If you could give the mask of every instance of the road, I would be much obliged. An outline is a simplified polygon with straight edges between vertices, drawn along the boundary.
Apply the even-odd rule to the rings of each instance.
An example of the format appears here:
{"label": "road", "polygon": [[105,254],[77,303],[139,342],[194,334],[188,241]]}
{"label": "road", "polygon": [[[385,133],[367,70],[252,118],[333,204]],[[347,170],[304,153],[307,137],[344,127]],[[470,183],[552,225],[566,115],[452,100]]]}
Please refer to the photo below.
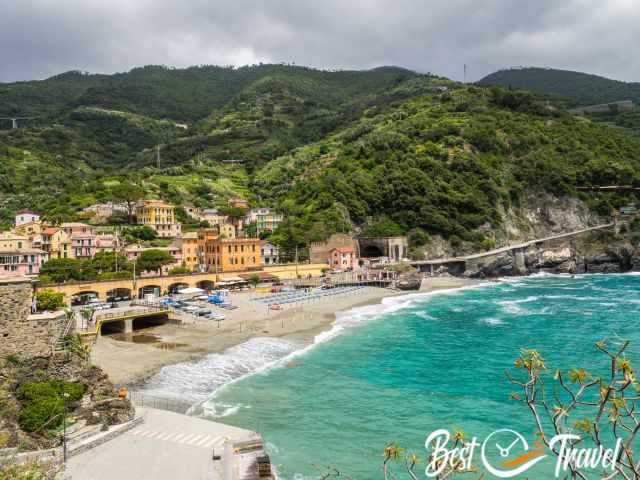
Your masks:
{"label": "road", "polygon": [[212,460],[212,452],[221,453],[226,439],[241,440],[257,437],[254,432],[172,412],[136,407],[145,419],[143,424],[93,449],[73,457],[68,461],[64,478],[83,480],[177,480],[217,480],[222,478],[222,462]]}
{"label": "road", "polygon": [[605,224],[597,226],[547,237],[540,238],[517,244],[503,247],[487,251],[460,257],[454,257],[439,259],[420,261],[411,262],[412,265],[432,265],[456,262],[462,262],[475,259],[491,256],[510,251],[528,247],[534,244],[570,237],[592,231],[614,227],[614,223]]}

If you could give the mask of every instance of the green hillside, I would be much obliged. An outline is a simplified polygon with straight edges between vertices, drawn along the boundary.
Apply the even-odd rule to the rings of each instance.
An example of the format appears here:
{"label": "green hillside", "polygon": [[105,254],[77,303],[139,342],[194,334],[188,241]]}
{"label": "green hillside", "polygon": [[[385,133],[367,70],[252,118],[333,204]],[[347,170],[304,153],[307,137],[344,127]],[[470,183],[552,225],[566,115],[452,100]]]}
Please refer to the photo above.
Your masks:
{"label": "green hillside", "polygon": [[500,70],[485,77],[478,82],[479,85],[496,85],[516,89],[523,89],[543,94],[553,94],[562,96],[570,99],[573,105],[589,105],[605,103],[623,100],[632,100],[636,103],[640,103],[640,83],[634,82],[630,83],[610,79],[585,73],[554,69],[538,68],[527,68]]}
{"label": "green hillside", "polygon": [[[493,246],[492,231],[500,229],[500,208],[518,205],[525,194],[541,192],[578,197],[577,185],[607,183],[640,183],[640,140],[623,128],[614,128],[583,118],[576,118],[534,94],[495,87],[469,86],[392,67],[359,72],[331,72],[281,65],[264,65],[244,68],[195,67],[181,70],[150,66],[111,76],[69,73],[41,82],[0,85],[0,92],[39,118],[24,129],[0,132],[0,219],[6,227],[17,209],[33,208],[53,220],[83,219],[79,210],[96,202],[117,200],[121,185],[135,185],[142,194],[205,207],[223,206],[231,195],[246,198],[254,205],[274,205],[289,217],[274,239],[285,246],[321,239],[333,232],[359,229],[372,234],[409,233],[424,240],[426,234],[440,234],[455,244],[467,243],[474,248]],[[588,202],[602,214],[631,200],[607,194]]]}

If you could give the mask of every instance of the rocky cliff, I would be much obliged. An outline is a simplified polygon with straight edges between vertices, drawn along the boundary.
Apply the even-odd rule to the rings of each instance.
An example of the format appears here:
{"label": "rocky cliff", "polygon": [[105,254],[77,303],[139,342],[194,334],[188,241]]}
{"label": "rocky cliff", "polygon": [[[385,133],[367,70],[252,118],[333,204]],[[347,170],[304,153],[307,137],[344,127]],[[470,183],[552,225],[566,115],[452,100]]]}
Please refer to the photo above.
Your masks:
{"label": "rocky cliff", "polygon": [[618,273],[632,271],[640,271],[640,243],[634,232],[628,231],[616,235],[612,232],[604,231],[585,235],[571,240],[556,241],[548,245],[537,247],[530,247],[520,254],[509,252],[468,262],[463,275],[468,277],[477,278],[532,274],[540,272],[577,274],[582,273]]}

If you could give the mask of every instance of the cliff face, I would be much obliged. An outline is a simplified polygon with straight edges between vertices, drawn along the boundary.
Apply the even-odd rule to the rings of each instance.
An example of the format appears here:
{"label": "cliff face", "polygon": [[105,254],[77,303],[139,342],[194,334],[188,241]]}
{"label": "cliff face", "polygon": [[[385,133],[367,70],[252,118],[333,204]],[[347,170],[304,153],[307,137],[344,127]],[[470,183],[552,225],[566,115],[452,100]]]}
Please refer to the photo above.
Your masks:
{"label": "cliff face", "polygon": [[530,247],[521,254],[521,265],[518,264],[518,255],[511,252],[476,260],[467,264],[463,275],[468,277],[479,278],[529,274],[541,272],[578,274],[583,273],[619,273],[631,271],[640,271],[640,245],[635,241],[632,234],[626,233],[619,235],[614,235],[612,231],[588,234],[581,238],[568,241],[558,241],[551,245],[539,247]]}

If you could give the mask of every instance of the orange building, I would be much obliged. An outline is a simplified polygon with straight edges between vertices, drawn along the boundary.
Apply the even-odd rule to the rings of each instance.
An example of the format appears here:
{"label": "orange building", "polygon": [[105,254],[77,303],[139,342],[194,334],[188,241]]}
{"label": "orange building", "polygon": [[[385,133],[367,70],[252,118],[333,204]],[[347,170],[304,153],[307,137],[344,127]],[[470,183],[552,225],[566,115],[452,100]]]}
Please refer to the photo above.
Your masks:
{"label": "orange building", "polygon": [[182,249],[182,259],[185,267],[192,271],[196,271],[198,266],[198,245],[199,245],[197,232],[190,232],[182,235],[181,243]]}
{"label": "orange building", "polygon": [[211,272],[219,272],[242,271],[246,270],[259,269],[261,265],[260,240],[257,238],[224,238],[219,235],[218,229],[211,228],[198,230],[198,242],[199,270]]}

